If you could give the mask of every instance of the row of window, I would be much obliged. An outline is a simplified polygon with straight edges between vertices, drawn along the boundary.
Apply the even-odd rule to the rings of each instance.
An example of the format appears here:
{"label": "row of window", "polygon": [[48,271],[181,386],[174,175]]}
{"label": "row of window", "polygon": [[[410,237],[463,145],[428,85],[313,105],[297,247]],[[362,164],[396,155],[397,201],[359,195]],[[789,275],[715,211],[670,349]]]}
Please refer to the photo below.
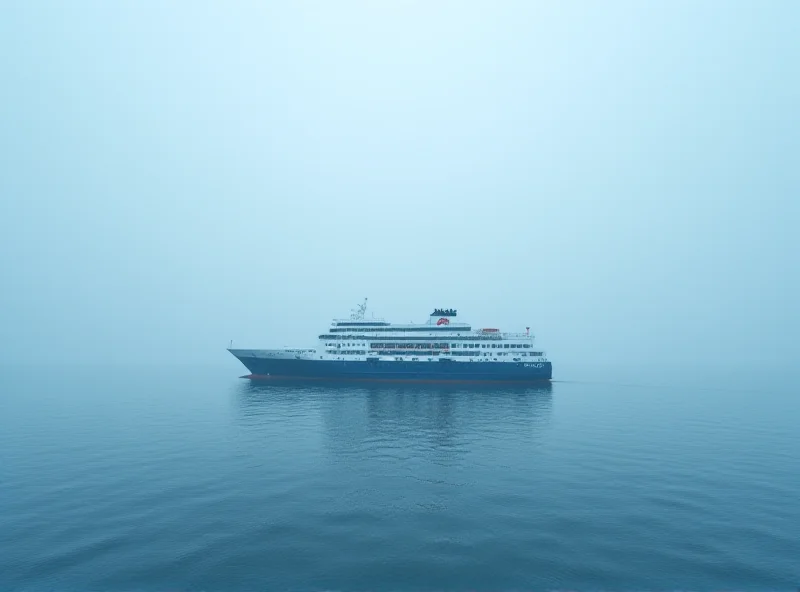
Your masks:
{"label": "row of window", "polygon": [[[531,344],[526,343],[520,344],[516,343],[494,344],[469,343],[471,344],[462,344],[460,347],[465,348],[485,349],[489,348],[496,349],[494,348],[503,349],[511,349],[532,348]],[[453,344],[452,347],[459,347],[458,344]]]}
{"label": "row of window", "polygon": [[[528,349],[532,348],[531,344],[525,343],[521,344],[517,343],[492,344],[478,343],[461,344],[455,343],[415,343],[411,344],[395,343],[371,343],[370,349],[395,349],[399,348],[410,349],[438,349],[436,350],[446,349]],[[367,343],[346,344],[357,347],[366,347]],[[327,342],[325,347],[337,347],[338,345],[332,342]],[[538,356],[542,355],[542,352],[532,352],[532,355]]]}
{"label": "row of window", "polygon": [[363,322],[355,321],[353,322],[337,322],[334,326],[343,327],[377,327],[388,326],[391,324],[387,322],[375,322],[377,321]]}
{"label": "row of window", "polygon": [[371,353],[379,355],[395,355],[399,354],[410,355],[439,355],[440,352],[435,350],[420,350],[416,351],[402,350],[378,350],[376,351],[372,351]]}
{"label": "row of window", "polygon": [[434,332],[467,332],[471,331],[471,326],[462,326],[452,327],[445,325],[438,326],[432,325],[423,326],[403,328],[387,326],[381,327],[378,326],[366,328],[331,328],[330,333],[357,332],[367,332],[371,333],[376,332]]}
{"label": "row of window", "polygon": [[486,352],[456,351],[452,351],[447,355],[458,356],[479,357],[506,356],[510,355],[526,357],[529,356],[541,356],[543,352],[490,352]]}
{"label": "row of window", "polygon": [[[496,360],[500,356],[516,355],[521,357],[534,356],[540,356],[541,352],[531,352],[530,354],[526,352],[517,353],[503,352],[496,352],[492,353],[486,352],[481,353],[479,352],[458,351],[454,352],[450,352],[446,355],[468,357],[492,357]],[[381,350],[369,352],[372,355],[394,356],[401,355],[439,355],[439,351],[427,351]],[[368,353],[363,350],[327,350],[327,353],[341,355],[365,355]]]}
{"label": "row of window", "polygon": [[445,349],[449,348],[449,343],[413,343],[409,344],[397,343],[371,343],[370,347],[373,349],[391,349],[395,348],[412,349]]}
{"label": "row of window", "polygon": [[[454,341],[470,341],[493,342],[503,341],[502,337],[498,334],[485,336],[472,334],[468,331],[464,331],[467,335],[427,336],[408,336],[402,335],[382,336],[381,339],[390,339],[394,341],[412,340],[417,341],[423,339],[446,339]],[[343,340],[341,341],[370,339],[373,337],[361,335],[352,335],[325,334],[317,336],[321,340]]]}

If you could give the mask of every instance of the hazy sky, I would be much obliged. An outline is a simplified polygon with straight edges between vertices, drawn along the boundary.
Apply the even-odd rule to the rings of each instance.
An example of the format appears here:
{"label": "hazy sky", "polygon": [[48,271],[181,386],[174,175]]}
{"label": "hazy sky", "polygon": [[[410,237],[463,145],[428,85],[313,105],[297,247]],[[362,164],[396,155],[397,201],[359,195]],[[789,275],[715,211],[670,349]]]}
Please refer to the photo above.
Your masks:
{"label": "hazy sky", "polygon": [[369,296],[370,310],[397,322],[424,321],[434,307],[453,307],[472,324],[519,331],[530,325],[557,368],[559,362],[789,360],[800,356],[800,1],[366,2],[89,2],[7,2],[0,17],[0,278],[0,357],[10,363],[228,362],[228,340],[241,347],[312,346],[329,323]]}

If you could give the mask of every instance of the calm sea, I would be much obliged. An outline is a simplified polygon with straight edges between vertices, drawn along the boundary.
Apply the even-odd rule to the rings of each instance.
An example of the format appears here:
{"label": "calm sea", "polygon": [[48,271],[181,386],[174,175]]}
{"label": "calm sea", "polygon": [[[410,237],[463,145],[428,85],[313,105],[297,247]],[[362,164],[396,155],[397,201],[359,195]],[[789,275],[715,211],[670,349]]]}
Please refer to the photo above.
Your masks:
{"label": "calm sea", "polygon": [[795,590],[800,583],[800,395],[797,370],[762,369],[756,378],[751,367],[682,369],[680,379],[666,368],[556,370],[558,381],[536,388],[478,388],[427,386],[254,385],[237,377],[240,368],[64,368],[45,376],[34,369],[0,369],[0,591],[114,591],[367,590],[430,591],[471,590]]}

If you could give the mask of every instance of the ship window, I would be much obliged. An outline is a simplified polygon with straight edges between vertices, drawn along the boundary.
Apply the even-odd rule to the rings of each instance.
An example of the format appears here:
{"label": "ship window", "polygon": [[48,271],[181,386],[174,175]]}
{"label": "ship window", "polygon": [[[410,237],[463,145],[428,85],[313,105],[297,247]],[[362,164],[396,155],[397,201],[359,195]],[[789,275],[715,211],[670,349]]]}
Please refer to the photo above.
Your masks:
{"label": "ship window", "polygon": [[503,347],[504,348],[506,349],[509,348],[509,344],[504,344]]}
{"label": "ship window", "polygon": [[531,347],[530,344],[523,344],[523,348],[529,348]]}

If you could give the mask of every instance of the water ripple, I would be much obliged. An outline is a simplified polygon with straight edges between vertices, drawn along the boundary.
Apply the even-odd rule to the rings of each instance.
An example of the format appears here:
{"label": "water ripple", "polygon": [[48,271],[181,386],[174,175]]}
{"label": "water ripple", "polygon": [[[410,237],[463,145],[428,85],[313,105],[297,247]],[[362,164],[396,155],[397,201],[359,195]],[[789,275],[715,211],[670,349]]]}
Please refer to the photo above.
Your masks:
{"label": "water ripple", "polygon": [[0,514],[0,590],[250,590],[255,589],[346,590],[676,589],[788,589],[800,581],[797,492],[800,488],[798,406],[791,397],[794,385],[749,390],[558,383],[542,388],[395,387],[257,385],[208,372],[186,382],[160,374],[109,385],[80,374],[43,385],[10,375],[3,377],[16,386],[4,397],[0,425],[0,474],[5,511]]}

